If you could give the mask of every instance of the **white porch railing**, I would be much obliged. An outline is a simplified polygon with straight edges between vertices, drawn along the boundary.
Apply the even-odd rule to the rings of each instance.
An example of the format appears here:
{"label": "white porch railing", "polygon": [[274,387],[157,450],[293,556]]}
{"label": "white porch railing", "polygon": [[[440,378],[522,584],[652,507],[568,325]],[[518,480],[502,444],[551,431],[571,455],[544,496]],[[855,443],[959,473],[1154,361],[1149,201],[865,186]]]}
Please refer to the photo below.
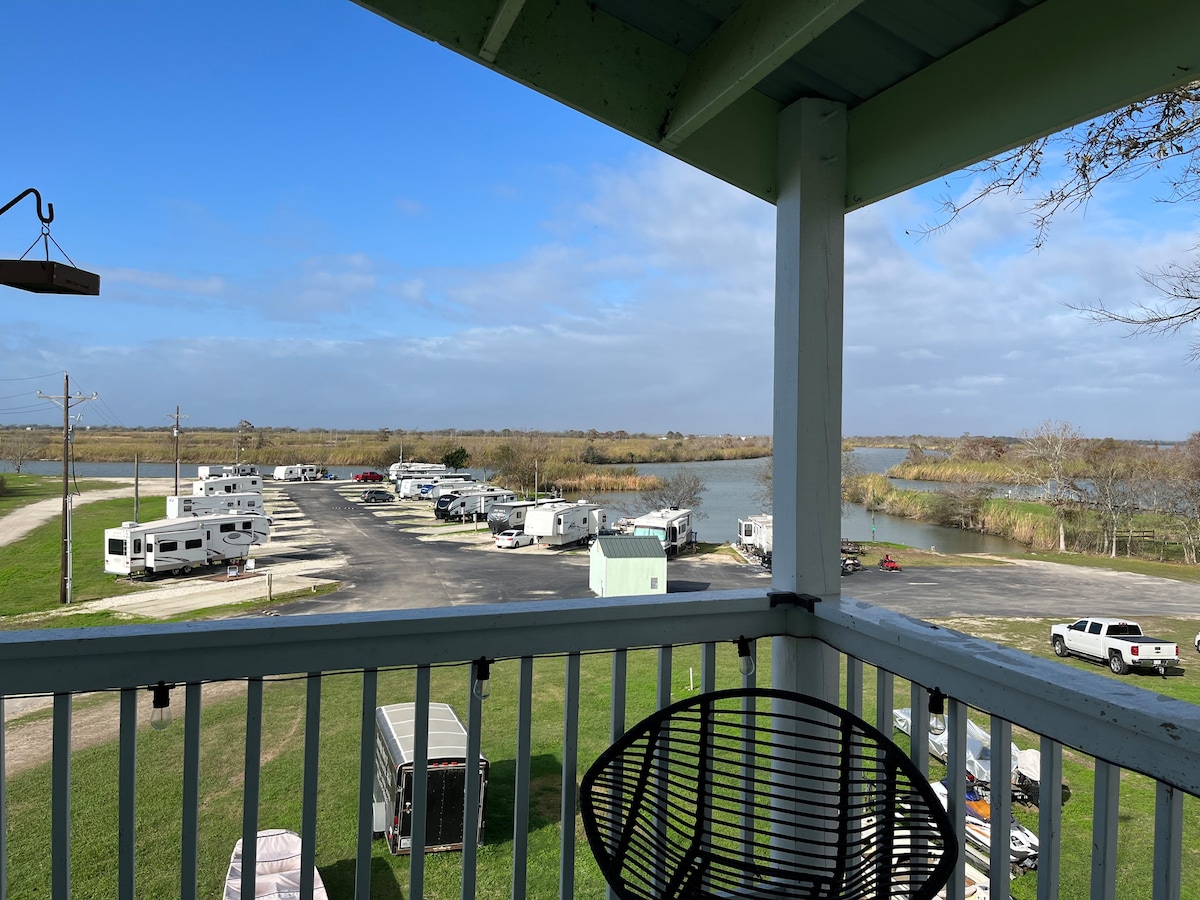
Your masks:
{"label": "white porch railing", "polygon": [[[263,686],[278,676],[306,673],[298,828],[304,840],[302,871],[311,871],[324,828],[354,829],[353,897],[395,896],[395,884],[372,894],[372,860],[382,846],[372,841],[374,710],[377,702],[430,701],[432,679],[456,665],[461,696],[467,697],[468,753],[477,766],[489,715],[502,718],[512,758],[512,821],[487,821],[488,844],[509,842],[511,885],[486,884],[488,893],[546,897],[544,859],[530,863],[530,804],[541,802],[531,776],[531,728],[551,714],[561,723],[559,820],[575,823],[577,771],[591,762],[579,748],[602,746],[624,731],[626,723],[688,691],[755,681],[739,676],[731,643],[740,637],[823,643],[844,654],[845,704],[889,733],[896,678],[911,682],[911,707],[924,710],[925,689],[937,687],[950,696],[948,782],[952,811],[964,836],[965,732],[967,708],[991,715],[993,771],[1007,772],[1009,737],[1015,725],[1040,737],[1043,785],[1060,784],[1064,745],[1094,759],[1095,781],[1089,897],[1116,897],[1120,775],[1127,769],[1157,782],[1152,897],[1167,900],[1182,896],[1184,794],[1200,795],[1200,709],[1099,675],[1040,659],[853,601],[803,608],[771,605],[762,593],[714,593],[329,616],[235,620],[211,623],[0,635],[0,694],[53,694],[48,886],[16,884],[6,835],[40,813],[9,808],[8,778],[0,772],[0,897],[48,893],[57,900],[90,895],[91,886],[71,881],[82,852],[72,813],[73,800],[72,695],[119,690],[119,757],[111,865],[117,897],[147,896],[139,880],[145,775],[138,762],[137,700],[147,686],[163,680],[185,699],[177,827],[157,840],[179,844],[177,882],[184,900],[211,894],[213,860],[232,845],[209,846],[206,813],[217,800],[201,791],[203,683],[245,681],[245,741],[240,786],[243,845],[252,856],[263,789],[264,719],[283,712],[265,701]],[[322,683],[342,672],[362,682],[356,738],[357,808],[318,808],[329,749],[322,750]],[[1058,897],[1063,860],[1061,806],[1041,804],[1037,897]],[[573,827],[562,827],[558,839],[556,893],[562,897],[599,895],[598,879],[590,869],[577,884],[576,861],[588,859]],[[505,679],[511,711],[471,693],[472,659],[512,660],[493,669],[493,680]],[[605,682],[607,733],[598,734],[592,709],[581,726],[581,675]],[[476,896],[480,848],[467,827],[456,889],[464,898]],[[430,859],[418,844],[424,829],[416,822],[405,897],[424,897]],[[993,859],[1008,859],[1008,791],[993,792]],[[380,679],[399,667],[411,672],[411,696],[379,696]],[[653,690],[628,674],[632,648],[651,648]],[[534,672],[560,670],[553,702],[535,687]],[[1008,866],[991,867],[992,897],[1007,896]],[[913,747],[925,746],[925,716],[914,716]],[[962,878],[951,881],[948,897],[964,896]],[[691,673],[686,685],[677,662],[686,655]],[[759,643],[760,665],[765,672],[771,654]],[[418,796],[425,773],[418,759]],[[919,765],[929,766],[927,754],[915,753]]]}

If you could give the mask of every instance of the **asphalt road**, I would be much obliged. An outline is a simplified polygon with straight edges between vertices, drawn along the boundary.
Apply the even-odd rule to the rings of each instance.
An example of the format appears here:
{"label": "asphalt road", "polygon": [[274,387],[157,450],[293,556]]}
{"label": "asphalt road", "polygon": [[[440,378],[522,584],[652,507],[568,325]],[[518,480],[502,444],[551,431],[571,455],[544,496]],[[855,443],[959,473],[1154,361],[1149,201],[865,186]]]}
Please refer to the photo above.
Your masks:
{"label": "asphalt road", "polygon": [[[590,597],[587,552],[558,552],[535,548],[497,551],[491,543],[423,538],[415,529],[421,525],[408,501],[368,506],[355,499],[360,489],[326,482],[290,484],[284,490],[326,545],[345,556],[350,566],[329,573],[343,581],[342,591],[279,608],[284,614],[416,608]],[[920,618],[940,618],[964,616],[1047,617],[1069,620],[1090,615],[1200,617],[1200,586],[1146,576],[1023,560],[1009,565],[982,567],[958,566],[911,568],[888,574],[871,567],[841,580],[843,594]],[[736,589],[770,589],[770,575],[761,568],[722,557],[670,560],[668,588],[670,592]]]}

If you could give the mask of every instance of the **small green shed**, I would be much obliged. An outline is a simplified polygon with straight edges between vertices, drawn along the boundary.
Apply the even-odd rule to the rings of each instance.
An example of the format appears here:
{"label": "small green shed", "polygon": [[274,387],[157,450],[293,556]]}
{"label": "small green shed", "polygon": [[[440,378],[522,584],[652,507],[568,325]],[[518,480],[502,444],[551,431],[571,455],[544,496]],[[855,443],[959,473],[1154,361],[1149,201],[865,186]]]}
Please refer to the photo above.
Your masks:
{"label": "small green shed", "polygon": [[654,536],[600,536],[592,546],[590,553],[590,588],[598,597],[631,596],[666,593],[667,575],[667,558],[661,542]]}

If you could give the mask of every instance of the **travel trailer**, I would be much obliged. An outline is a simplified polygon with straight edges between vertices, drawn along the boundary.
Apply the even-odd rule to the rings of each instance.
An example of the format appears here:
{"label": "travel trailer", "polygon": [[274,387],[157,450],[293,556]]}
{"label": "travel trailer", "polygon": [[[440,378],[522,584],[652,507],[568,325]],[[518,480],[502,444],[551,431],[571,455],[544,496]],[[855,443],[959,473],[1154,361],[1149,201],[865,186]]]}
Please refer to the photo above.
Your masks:
{"label": "travel trailer", "polygon": [[493,486],[476,482],[472,475],[464,476],[441,476],[438,482],[430,486],[428,490],[422,490],[421,498],[436,501],[448,494],[453,494],[461,492],[466,489],[479,489]]}
{"label": "travel trailer", "polygon": [[474,477],[469,474],[445,474],[441,475],[416,475],[403,477],[397,484],[396,495],[402,499],[430,499],[429,495],[434,486],[446,481],[456,486],[474,482]]}
{"label": "travel trailer", "polygon": [[[464,797],[470,763],[467,756],[467,733],[462,723],[448,703],[428,704],[427,778],[425,798],[417,799],[414,788],[415,770],[416,703],[407,702],[378,707],[376,711],[374,806],[374,832],[383,834],[391,854],[409,854],[412,849],[413,810],[423,804],[425,813],[425,851],[462,849],[464,832]],[[483,812],[485,808],[489,761],[481,756],[479,762],[478,844],[483,842]]]}
{"label": "travel trailer", "polygon": [[633,526],[633,536],[651,536],[658,537],[669,557],[677,554],[688,545],[691,539],[691,510],[672,507],[652,512],[634,519]]}
{"label": "travel trailer", "polygon": [[225,476],[205,479],[192,483],[192,496],[207,496],[253,492],[262,494],[262,478],[256,474],[247,476]]}
{"label": "travel trailer", "polygon": [[318,467],[314,465],[303,465],[278,466],[274,468],[272,478],[277,481],[313,481],[319,479]]}
{"label": "travel trailer", "polygon": [[197,476],[200,480],[221,477],[260,475],[257,465],[243,464],[235,465],[213,465],[209,466],[203,465],[198,467]]}
{"label": "travel trailer", "polygon": [[766,556],[772,554],[773,536],[773,516],[769,514],[761,514],[738,520],[738,538],[737,543],[746,551],[757,556]]}
{"label": "travel trailer", "polygon": [[166,501],[166,518],[182,518],[228,511],[252,511],[258,513],[263,513],[263,495],[257,492],[245,492],[202,496],[167,496]]}
{"label": "travel trailer", "polygon": [[391,465],[388,470],[388,479],[397,484],[403,477],[414,476],[450,474],[450,470],[444,465],[439,463],[397,462]]}
{"label": "travel trailer", "polygon": [[185,574],[198,566],[246,560],[253,546],[266,543],[269,538],[269,519],[260,513],[217,512],[206,516],[158,520],[142,523],[126,522],[116,528],[106,529],[104,535],[104,572],[118,575],[155,574]]}
{"label": "travel trailer", "polygon": [[574,503],[561,501],[556,503],[543,504],[527,510],[524,525],[525,533],[533,535],[537,542],[551,546],[567,546],[585,541],[599,534],[601,530],[607,528],[607,512],[599,505],[582,502]]}
{"label": "travel trailer", "polygon": [[543,498],[536,501],[519,501],[500,503],[494,505],[488,515],[489,530],[495,535],[507,530],[523,530],[528,510],[536,506],[563,503],[560,499]]}
{"label": "travel trailer", "polygon": [[[482,490],[466,489],[451,495],[441,497],[435,507],[435,517],[445,519],[469,518],[475,516],[486,519],[492,508],[498,503],[508,503],[516,500],[516,494],[503,488],[490,487]],[[443,507],[442,500],[449,500]]]}

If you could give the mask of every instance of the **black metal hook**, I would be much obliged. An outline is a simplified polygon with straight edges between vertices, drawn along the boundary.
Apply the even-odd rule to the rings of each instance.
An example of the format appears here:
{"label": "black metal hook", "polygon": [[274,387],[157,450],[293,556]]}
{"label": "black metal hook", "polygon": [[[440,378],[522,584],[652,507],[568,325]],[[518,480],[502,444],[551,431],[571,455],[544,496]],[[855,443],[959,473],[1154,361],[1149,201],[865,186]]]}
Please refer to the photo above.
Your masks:
{"label": "black metal hook", "polygon": [[43,225],[48,225],[54,220],[54,211],[52,203],[47,203],[46,207],[48,211],[48,215],[44,215],[42,209],[42,198],[39,191],[34,188],[29,188],[18,195],[0,209],[0,215],[2,215],[18,203],[24,198],[32,194],[36,199],[38,217]]}

